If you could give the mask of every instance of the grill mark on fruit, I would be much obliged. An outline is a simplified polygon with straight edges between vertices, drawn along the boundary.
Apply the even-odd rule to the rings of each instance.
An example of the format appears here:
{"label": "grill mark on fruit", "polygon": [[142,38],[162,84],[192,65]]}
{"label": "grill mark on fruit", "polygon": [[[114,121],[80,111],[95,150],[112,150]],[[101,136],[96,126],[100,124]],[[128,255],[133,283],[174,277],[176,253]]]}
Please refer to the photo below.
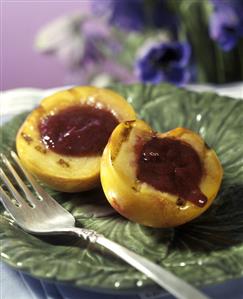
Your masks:
{"label": "grill mark on fruit", "polygon": [[47,150],[39,145],[35,146],[35,149],[39,152],[45,154],[47,153]]}
{"label": "grill mark on fruit", "polygon": [[78,91],[77,92],[76,88],[72,88],[68,90],[69,93],[76,98],[79,97],[80,97],[80,95]]}
{"label": "grill mark on fruit", "polygon": [[39,113],[43,113],[47,110],[44,108],[45,107],[40,104],[36,109],[35,111],[38,111]]}
{"label": "grill mark on fruit", "polygon": [[32,137],[31,137],[25,133],[23,132],[21,132],[21,135],[26,142],[27,144],[31,144],[33,140]]}
{"label": "grill mark on fruit", "polygon": [[68,162],[61,158],[61,160],[60,158],[57,162],[60,166],[68,168],[70,167],[70,164]]}
{"label": "grill mark on fruit", "polygon": [[136,192],[138,192],[138,189],[134,186],[133,186],[130,188]]}
{"label": "grill mark on fruit", "polygon": [[118,143],[117,144],[115,148],[112,152],[111,157],[111,161],[114,162],[120,151],[122,143],[126,142],[128,139],[130,135],[132,128],[131,122],[127,122],[129,121],[125,122],[125,125],[123,130],[120,134],[120,138]]}
{"label": "grill mark on fruit", "polygon": [[124,124],[127,126],[131,127],[132,126],[133,127],[134,122],[135,124],[135,120],[127,120],[129,121],[125,121]]}
{"label": "grill mark on fruit", "polygon": [[133,120],[129,121],[125,121],[124,124],[124,128],[122,132],[121,133],[121,142],[123,142],[127,141],[130,135],[131,131],[133,127],[133,125],[135,121]]}
{"label": "grill mark on fruit", "polygon": [[179,197],[176,202],[177,205],[180,206],[184,206],[186,201],[184,199]]}

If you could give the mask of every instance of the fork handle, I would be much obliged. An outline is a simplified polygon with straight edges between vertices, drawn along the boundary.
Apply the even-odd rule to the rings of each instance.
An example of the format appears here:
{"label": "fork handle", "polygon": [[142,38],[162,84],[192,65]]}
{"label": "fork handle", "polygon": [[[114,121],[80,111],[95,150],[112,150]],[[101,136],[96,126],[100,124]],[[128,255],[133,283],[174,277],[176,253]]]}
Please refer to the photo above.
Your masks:
{"label": "fork handle", "polygon": [[179,278],[170,272],[143,257],[120,245],[106,238],[102,235],[98,234],[94,231],[75,227],[72,231],[79,236],[81,236],[93,243],[99,244],[106,248],[115,254],[129,264],[147,276],[152,280],[165,289],[174,296],[179,299],[208,299],[210,298],[203,294],[198,290],[183,280]]}

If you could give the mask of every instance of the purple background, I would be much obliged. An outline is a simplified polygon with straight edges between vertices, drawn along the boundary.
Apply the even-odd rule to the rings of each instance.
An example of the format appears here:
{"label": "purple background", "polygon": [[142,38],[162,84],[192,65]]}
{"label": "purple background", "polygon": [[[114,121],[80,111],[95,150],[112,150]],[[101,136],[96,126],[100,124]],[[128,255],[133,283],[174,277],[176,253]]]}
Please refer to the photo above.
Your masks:
{"label": "purple background", "polygon": [[33,1],[29,2],[25,1],[13,1],[1,0],[2,11],[1,20],[1,30],[2,34],[1,39],[1,90],[4,90],[19,87],[38,87],[43,88],[59,86],[64,84],[64,69],[60,63],[53,57],[46,56],[37,52],[34,48],[34,40],[37,32],[42,26],[58,17],[83,9],[87,6],[88,1]]}

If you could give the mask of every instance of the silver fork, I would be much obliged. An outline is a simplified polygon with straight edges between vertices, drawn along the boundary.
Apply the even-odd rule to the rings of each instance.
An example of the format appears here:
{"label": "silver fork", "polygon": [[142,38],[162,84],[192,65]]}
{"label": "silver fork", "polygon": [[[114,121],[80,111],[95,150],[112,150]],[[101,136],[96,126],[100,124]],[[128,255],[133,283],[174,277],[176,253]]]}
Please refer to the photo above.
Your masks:
{"label": "silver fork", "polygon": [[99,244],[106,248],[135,268],[146,275],[152,280],[179,299],[204,299],[209,298],[198,290],[173,274],[145,258],[114,242],[108,239],[94,231],[89,229],[75,227],[75,220],[72,214],[67,211],[50,196],[34,179],[24,168],[15,152],[11,151],[11,156],[18,165],[35,191],[37,196],[32,193],[19,176],[5,155],[1,154],[2,161],[13,176],[25,195],[25,200],[22,196],[16,189],[4,172],[0,167],[0,176],[8,189],[16,201],[15,203],[4,190],[0,186],[0,196],[3,204],[17,224],[24,230],[32,234],[58,234],[62,233],[73,234],[83,238],[93,243]]}

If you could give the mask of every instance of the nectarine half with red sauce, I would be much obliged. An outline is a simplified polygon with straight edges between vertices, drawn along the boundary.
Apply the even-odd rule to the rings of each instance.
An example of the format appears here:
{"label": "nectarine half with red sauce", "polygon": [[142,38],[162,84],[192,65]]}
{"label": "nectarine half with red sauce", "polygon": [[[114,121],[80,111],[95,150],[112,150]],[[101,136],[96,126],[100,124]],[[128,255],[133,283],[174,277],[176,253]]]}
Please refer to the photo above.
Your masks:
{"label": "nectarine half with red sauce", "polygon": [[209,208],[217,194],[221,183],[223,172],[221,165],[214,150],[209,148],[204,141],[197,133],[185,128],[177,128],[166,133],[156,133],[144,122],[140,120],[120,123],[114,130],[104,151],[101,162],[101,182],[106,196],[111,205],[122,215],[131,220],[152,227],[171,227],[180,225],[194,219]]}

